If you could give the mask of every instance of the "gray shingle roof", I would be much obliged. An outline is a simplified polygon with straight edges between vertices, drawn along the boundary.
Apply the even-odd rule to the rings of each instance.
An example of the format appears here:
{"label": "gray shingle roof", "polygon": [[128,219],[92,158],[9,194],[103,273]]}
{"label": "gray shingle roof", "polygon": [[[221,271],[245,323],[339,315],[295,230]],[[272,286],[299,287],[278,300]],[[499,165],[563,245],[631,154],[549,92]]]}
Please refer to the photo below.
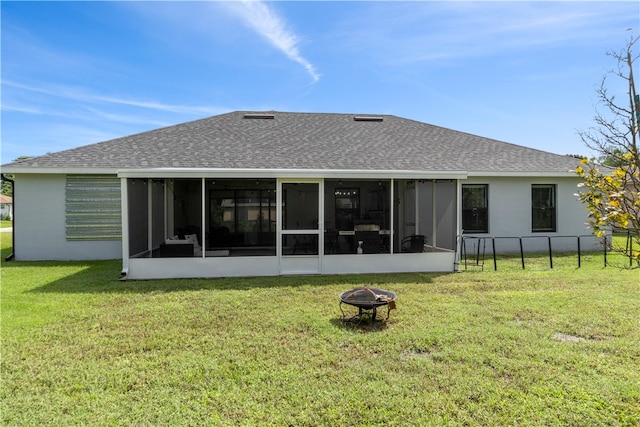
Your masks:
{"label": "gray shingle roof", "polygon": [[87,168],[87,172],[94,168],[134,169],[171,167],[176,168],[225,168],[367,170],[463,171],[488,173],[513,172],[536,172],[551,173],[566,172],[578,165],[576,159],[482,137],[390,115],[380,115],[381,121],[357,121],[354,114],[269,112],[273,119],[245,118],[247,112],[237,111],[33,158],[4,166],[24,168]]}

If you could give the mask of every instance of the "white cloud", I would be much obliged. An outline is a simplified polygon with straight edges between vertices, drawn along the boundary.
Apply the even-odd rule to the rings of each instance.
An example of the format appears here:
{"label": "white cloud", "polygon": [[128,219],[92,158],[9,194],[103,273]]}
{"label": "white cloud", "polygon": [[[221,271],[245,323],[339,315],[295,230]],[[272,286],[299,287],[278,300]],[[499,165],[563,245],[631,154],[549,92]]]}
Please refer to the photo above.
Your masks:
{"label": "white cloud", "polygon": [[2,111],[10,111],[19,113],[32,114],[42,114],[44,113],[40,110],[33,107],[17,105],[15,105],[5,102],[3,102],[1,107]]}
{"label": "white cloud", "polygon": [[259,0],[245,0],[232,4],[238,6],[231,9],[252,29],[287,56],[291,60],[301,65],[309,74],[312,78],[314,83],[319,81],[320,77],[315,68],[309,61],[302,56],[299,50],[299,39],[296,34],[288,30],[285,22],[275,11]]}
{"label": "white cloud", "polygon": [[366,47],[368,52],[383,63],[398,64],[459,60],[519,51],[529,48],[543,48],[582,43],[589,45],[607,38],[624,35],[620,23],[629,20],[629,2],[558,2],[554,1],[530,2],[481,2],[382,2],[357,9],[350,18],[340,24],[341,31],[339,36],[346,48],[361,50]]}
{"label": "white cloud", "polygon": [[226,109],[198,106],[192,106],[168,104],[152,101],[143,101],[106,96],[96,96],[93,98],[97,101],[114,104],[118,104],[155,110],[185,114],[208,114],[215,115],[227,110]]}
{"label": "white cloud", "polygon": [[[43,86],[34,86],[12,81],[4,80],[1,84],[8,87],[55,97],[67,99],[87,104],[112,104],[123,105],[152,110],[191,115],[198,115],[205,114],[210,115],[219,114],[229,110],[227,109],[205,106],[196,106],[169,104],[153,101],[146,101],[131,99],[127,99],[114,96],[99,95],[90,93],[81,87],[57,85]],[[7,106],[3,103],[2,109],[36,114],[43,112],[33,107],[25,107]]]}

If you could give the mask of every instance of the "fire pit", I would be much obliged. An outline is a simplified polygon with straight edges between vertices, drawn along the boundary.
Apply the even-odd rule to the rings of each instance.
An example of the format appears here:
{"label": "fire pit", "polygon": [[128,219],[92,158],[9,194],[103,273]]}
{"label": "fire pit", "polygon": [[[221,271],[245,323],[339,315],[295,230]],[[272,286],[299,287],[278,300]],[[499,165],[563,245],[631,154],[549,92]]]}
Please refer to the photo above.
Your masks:
{"label": "fire pit", "polygon": [[[383,306],[387,305],[387,314],[386,319],[389,319],[390,310],[395,308],[396,293],[372,287],[360,287],[342,293],[340,296],[340,309],[343,315],[343,320],[348,321],[355,319],[361,319],[363,314],[367,312],[371,312],[371,323],[375,321],[377,313],[377,308]],[[342,307],[344,303],[358,308],[358,314],[348,318]]]}

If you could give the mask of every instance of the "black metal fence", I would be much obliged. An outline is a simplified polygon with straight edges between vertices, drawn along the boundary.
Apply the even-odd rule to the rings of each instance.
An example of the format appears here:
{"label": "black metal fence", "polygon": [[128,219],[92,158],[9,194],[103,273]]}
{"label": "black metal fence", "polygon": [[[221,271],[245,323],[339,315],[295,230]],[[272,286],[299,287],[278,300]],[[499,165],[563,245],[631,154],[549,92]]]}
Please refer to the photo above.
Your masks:
{"label": "black metal fence", "polygon": [[598,239],[594,234],[575,236],[532,236],[510,237],[490,237],[462,236],[459,240],[459,266],[465,270],[471,267],[484,269],[488,256],[493,262],[494,270],[498,271],[498,262],[500,258],[519,256],[521,268],[526,269],[526,255],[533,254],[539,255],[544,253],[548,258],[549,268],[554,269],[554,256],[576,254],[578,269],[582,266],[584,254],[603,253],[603,267],[609,265],[610,255],[613,249],[613,242],[614,236],[619,239],[623,239],[625,243],[624,253],[628,254],[628,267],[633,267],[634,260],[632,255],[634,250],[633,236],[630,230],[622,230]]}

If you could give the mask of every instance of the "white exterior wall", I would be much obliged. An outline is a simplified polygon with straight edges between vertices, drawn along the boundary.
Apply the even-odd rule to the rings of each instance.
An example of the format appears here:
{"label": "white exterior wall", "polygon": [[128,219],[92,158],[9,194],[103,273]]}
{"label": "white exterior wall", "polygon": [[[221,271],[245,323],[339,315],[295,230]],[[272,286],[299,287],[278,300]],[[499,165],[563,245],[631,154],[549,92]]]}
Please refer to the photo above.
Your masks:
{"label": "white exterior wall", "polygon": [[[599,249],[597,238],[591,238],[592,231],[587,224],[588,220],[586,208],[575,195],[579,191],[578,184],[580,179],[571,177],[566,178],[548,177],[470,177],[461,184],[488,184],[488,197],[489,233],[469,233],[464,236],[487,237],[526,237],[523,241],[523,247],[525,251],[548,250],[548,236],[552,237],[553,250],[577,250],[576,236],[586,236],[581,240],[582,250],[594,250]],[[555,232],[532,232],[531,227],[531,184],[556,184],[556,210],[557,220]],[[509,252],[519,250],[517,240],[496,239],[496,253]],[[490,250],[489,244],[486,250]]]}
{"label": "white exterior wall", "polygon": [[274,276],[279,275],[279,267],[276,257],[251,257],[197,258],[130,258],[129,265],[126,278],[135,280],[144,279],[180,278],[240,277],[261,276]]}
{"label": "white exterior wall", "polygon": [[454,251],[442,251],[440,252],[391,254],[341,255],[328,255],[323,257],[322,265],[322,274],[330,274],[377,273],[431,272],[453,272],[456,255]]}
{"label": "white exterior wall", "polygon": [[[469,234],[465,236],[490,237],[530,237],[524,240],[525,250],[545,251],[548,247],[547,236],[553,236],[553,251],[576,250],[575,238],[565,238],[561,236],[591,236],[591,231],[587,226],[587,211],[575,195],[578,190],[578,178],[492,177],[470,177],[461,184],[489,184],[489,234]],[[15,256],[19,260],[65,260],[118,259],[122,257],[122,241],[67,241],[65,233],[65,194],[66,176],[62,174],[16,174],[14,202],[18,216],[14,224],[16,236]],[[555,184],[557,191],[557,231],[550,233],[531,233],[531,184]],[[258,271],[237,265],[253,260],[238,258],[231,264],[227,258],[223,269],[219,264],[214,268],[228,276],[240,273],[260,275]],[[341,273],[347,270],[342,258],[324,257],[323,273]],[[256,264],[265,275],[280,274],[279,268],[272,258]],[[500,253],[518,251],[517,241],[499,240],[496,251]],[[450,269],[451,261],[438,260],[438,267],[428,264],[421,266],[426,272]],[[598,239],[586,237],[581,242],[583,250],[600,250]],[[410,271],[407,265],[389,270],[379,265],[380,271]],[[197,259],[197,270],[204,268],[209,272],[210,264]],[[491,245],[487,244],[487,251],[491,251]],[[141,259],[141,263],[149,261]]]}
{"label": "white exterior wall", "polygon": [[16,174],[15,179],[14,204],[15,210],[18,215],[14,222],[15,244],[14,253],[17,260],[29,261],[34,260],[78,260],[117,259],[122,257],[122,244],[120,240],[106,241],[67,241],[65,227],[65,197],[66,175],[30,174]]}

